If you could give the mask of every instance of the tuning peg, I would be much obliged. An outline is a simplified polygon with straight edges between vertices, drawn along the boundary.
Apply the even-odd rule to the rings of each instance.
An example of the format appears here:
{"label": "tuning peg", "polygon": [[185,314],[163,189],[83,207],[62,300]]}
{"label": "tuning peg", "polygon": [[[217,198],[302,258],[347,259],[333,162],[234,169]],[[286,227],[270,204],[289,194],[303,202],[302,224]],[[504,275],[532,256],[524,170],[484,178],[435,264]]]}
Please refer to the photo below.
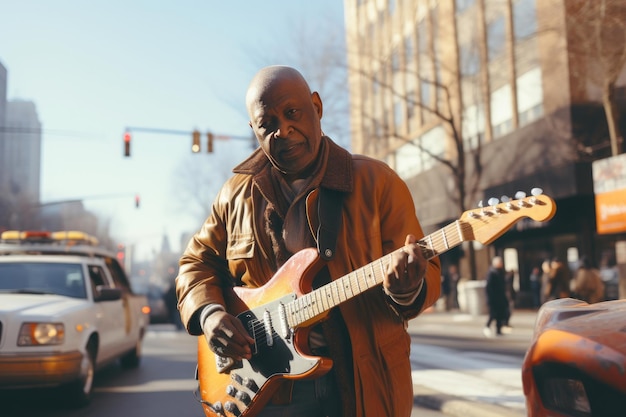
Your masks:
{"label": "tuning peg", "polygon": [[519,191],[515,193],[515,199],[522,199],[526,197],[526,193],[522,191]]}
{"label": "tuning peg", "polygon": [[488,205],[490,206],[494,206],[498,204],[499,202],[500,201],[496,198],[493,197],[488,200]]}
{"label": "tuning peg", "polygon": [[537,196],[543,194],[543,190],[540,188],[536,187],[531,190],[531,195],[533,196]]}
{"label": "tuning peg", "polygon": [[483,200],[480,200],[477,205],[478,206],[476,207],[483,208]]}
{"label": "tuning peg", "polygon": [[501,195],[500,201],[502,201],[504,203],[510,202],[511,200],[508,196],[504,195],[502,197]]}

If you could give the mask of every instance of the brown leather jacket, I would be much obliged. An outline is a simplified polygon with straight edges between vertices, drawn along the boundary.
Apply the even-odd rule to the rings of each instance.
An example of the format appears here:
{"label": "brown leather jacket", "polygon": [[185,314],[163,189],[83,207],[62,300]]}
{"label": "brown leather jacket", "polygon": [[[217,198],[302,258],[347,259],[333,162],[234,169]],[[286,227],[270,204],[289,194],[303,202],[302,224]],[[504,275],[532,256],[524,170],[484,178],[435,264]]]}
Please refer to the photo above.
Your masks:
{"label": "brown leather jacket", "polygon": [[[267,197],[273,194],[269,171],[271,167],[262,151],[257,150],[250,158],[234,169],[235,175],[225,184],[215,200],[211,213],[200,230],[191,240],[180,261],[177,291],[182,320],[190,334],[201,335],[198,317],[201,308],[210,303],[224,304],[220,284],[222,279],[232,279],[239,285],[259,287],[276,273],[276,264],[262,218]],[[356,416],[410,416],[413,402],[410,356],[410,338],[406,331],[406,321],[436,302],[440,293],[440,266],[437,257],[429,261],[425,285],[413,306],[400,308],[384,295],[382,289],[373,288],[339,306],[351,340],[356,398]],[[413,200],[404,182],[384,163],[364,156],[352,155],[325,137],[328,150],[326,168],[320,179],[319,186],[347,192],[343,207],[343,224],[338,236],[335,256],[327,265],[332,279],[337,279],[374,260],[402,246],[408,232],[423,238],[423,232],[416,216]],[[307,215],[311,230],[317,230],[317,218],[314,214],[319,190],[315,189],[306,196]]]}

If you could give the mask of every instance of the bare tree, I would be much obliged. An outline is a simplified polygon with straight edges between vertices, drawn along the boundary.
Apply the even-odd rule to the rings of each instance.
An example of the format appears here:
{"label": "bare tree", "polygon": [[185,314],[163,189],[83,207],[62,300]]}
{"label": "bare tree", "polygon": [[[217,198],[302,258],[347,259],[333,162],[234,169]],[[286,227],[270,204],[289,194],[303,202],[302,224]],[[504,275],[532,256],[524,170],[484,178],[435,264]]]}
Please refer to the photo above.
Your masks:
{"label": "bare tree", "polygon": [[601,99],[604,110],[610,140],[612,156],[623,152],[622,137],[619,126],[619,107],[615,96],[616,84],[626,65],[626,23],[624,19],[626,15],[626,3],[622,0],[576,0],[568,2],[571,12],[567,14],[569,20],[567,25],[573,28],[569,43],[572,53],[576,56],[578,64],[582,67],[583,76],[601,89]]}
{"label": "bare tree", "polygon": [[288,40],[287,44],[277,48],[271,45],[261,48],[250,49],[249,54],[256,67],[271,65],[287,65],[295,67],[302,73],[309,83],[312,89],[320,94],[323,104],[323,115],[322,126],[325,133],[338,143],[345,147],[350,149],[349,96],[349,92],[347,87],[346,42],[343,21],[336,15],[326,15],[314,20],[310,19],[290,22],[291,27],[285,29],[291,36],[281,36]]}
{"label": "bare tree", "polygon": [[[200,223],[205,220],[211,210],[211,206],[215,197],[221,186],[229,178],[234,163],[231,158],[225,158],[223,154],[227,149],[218,146],[213,154],[196,154],[188,155],[178,166],[174,174],[172,186],[173,190],[172,195],[176,196],[175,206],[179,212],[189,215]],[[222,155],[218,156],[221,151]]]}
{"label": "bare tree", "polygon": [[[407,146],[415,146],[421,155],[446,169],[455,186],[444,189],[450,200],[456,204],[459,214],[465,212],[469,200],[477,196],[482,174],[481,150],[482,142],[479,137],[472,141],[464,133],[464,118],[461,101],[461,87],[464,82],[473,84],[476,95],[473,101],[480,101],[484,95],[483,79],[472,71],[465,71],[470,76],[464,77],[464,71],[469,65],[481,62],[480,50],[469,51],[474,55],[460,56],[456,39],[456,23],[454,19],[444,22],[435,8],[430,15],[421,20],[415,30],[416,47],[413,52],[404,50],[402,45],[383,46],[378,49],[372,48],[372,40],[353,39],[348,41],[357,46],[349,49],[348,63],[358,63],[347,68],[350,74],[357,74],[361,85],[370,85],[369,97],[375,92],[381,101],[374,103],[367,99],[360,99],[353,106],[358,107],[357,122],[373,133],[363,147],[382,158],[391,148],[403,152]],[[423,128],[442,127],[448,139],[448,147],[436,149],[423,136],[415,137],[413,129],[399,124],[395,117],[396,109],[387,110],[395,116],[380,119],[386,108],[394,107],[392,103],[401,104],[405,121],[411,115],[419,120]],[[474,249],[471,244],[468,249],[469,273],[472,279],[476,278]],[[454,46],[456,59],[444,59],[442,49],[444,42],[449,51]],[[407,12],[417,15],[417,9]],[[468,163],[472,174],[468,176]]]}

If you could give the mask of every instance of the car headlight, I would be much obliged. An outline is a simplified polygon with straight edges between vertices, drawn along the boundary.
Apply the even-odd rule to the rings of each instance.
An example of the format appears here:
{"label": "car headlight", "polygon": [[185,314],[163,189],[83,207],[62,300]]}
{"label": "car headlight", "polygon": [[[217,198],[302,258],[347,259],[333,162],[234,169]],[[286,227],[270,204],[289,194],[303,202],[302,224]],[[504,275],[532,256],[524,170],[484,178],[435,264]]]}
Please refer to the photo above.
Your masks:
{"label": "car headlight", "polygon": [[568,415],[585,416],[591,417],[591,407],[583,382],[577,379],[565,378],[545,378],[542,391],[542,398],[546,407],[553,410],[567,413]]}
{"label": "car headlight", "polygon": [[63,343],[65,334],[64,325],[61,323],[24,323],[21,327],[17,342],[18,346],[54,345]]}

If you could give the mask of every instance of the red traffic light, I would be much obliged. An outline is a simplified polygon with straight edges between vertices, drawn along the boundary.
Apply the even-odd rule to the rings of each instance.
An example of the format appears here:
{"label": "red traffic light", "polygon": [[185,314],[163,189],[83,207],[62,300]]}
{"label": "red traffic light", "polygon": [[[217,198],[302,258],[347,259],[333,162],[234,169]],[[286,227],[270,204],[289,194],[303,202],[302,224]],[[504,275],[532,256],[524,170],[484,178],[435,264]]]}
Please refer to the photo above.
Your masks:
{"label": "red traffic light", "polygon": [[140,198],[139,194],[136,194],[135,197],[135,207],[138,208],[139,208],[140,204]]}
{"label": "red traffic light", "polygon": [[130,154],[131,134],[131,133],[127,131],[124,134],[123,138],[124,142],[124,156],[129,158]]}
{"label": "red traffic light", "polygon": [[126,250],[124,245],[122,244],[118,244],[117,252],[116,253],[116,257],[120,263],[123,263],[125,259],[126,254]]}

